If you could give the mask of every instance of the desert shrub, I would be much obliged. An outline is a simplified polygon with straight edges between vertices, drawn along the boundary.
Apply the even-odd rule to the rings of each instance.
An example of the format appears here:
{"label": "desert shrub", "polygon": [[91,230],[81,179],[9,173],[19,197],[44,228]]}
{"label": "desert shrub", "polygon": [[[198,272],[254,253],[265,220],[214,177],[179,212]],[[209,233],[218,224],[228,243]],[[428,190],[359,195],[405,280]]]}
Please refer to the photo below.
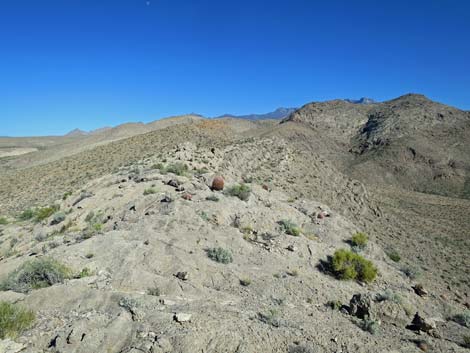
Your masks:
{"label": "desert shrub", "polygon": [[244,184],[240,184],[238,185],[234,185],[227,189],[225,193],[230,196],[238,197],[239,199],[243,201],[247,201],[248,200],[251,193],[251,189],[248,185]]}
{"label": "desert shrub", "polygon": [[470,310],[463,311],[465,312],[453,316],[452,320],[461,325],[466,327],[470,328]]}
{"label": "desert shrub", "polygon": [[377,334],[379,330],[379,325],[377,321],[372,320],[368,318],[367,318],[363,320],[362,320],[359,325],[361,328],[363,330],[372,334],[373,335]]}
{"label": "desert shrub", "polygon": [[295,277],[299,276],[299,271],[296,269],[292,269],[294,270],[289,270],[285,272],[290,276]]}
{"label": "desert shrub", "polygon": [[258,313],[258,319],[262,322],[267,323],[265,324],[271,325],[275,327],[279,327],[280,326],[280,322],[279,315],[278,311],[274,309],[270,309],[270,310],[264,313]]}
{"label": "desert shrub", "polygon": [[94,254],[92,253],[88,253],[84,256],[88,259],[90,259],[94,257]]}
{"label": "desert shrub", "polygon": [[251,279],[247,278],[241,278],[239,281],[240,285],[245,286],[249,286],[251,283]]}
{"label": "desert shrub", "polygon": [[62,199],[62,200],[66,201],[65,200],[72,195],[72,192],[70,191],[68,191],[64,193]]}
{"label": "desert shrub", "polygon": [[144,196],[147,195],[158,193],[156,192],[158,191],[154,188],[148,188],[144,190],[143,194]]}
{"label": "desert shrub", "polygon": [[156,286],[152,287],[151,287],[147,289],[147,294],[149,295],[156,296],[160,296],[161,294],[161,290]]}
{"label": "desert shrub", "polygon": [[89,222],[87,223],[92,222],[90,221],[94,218],[95,214],[94,216],[94,211],[90,211],[85,218],[85,222]]}
{"label": "desert shrub", "polygon": [[406,276],[412,280],[414,280],[420,277],[421,275],[420,269],[413,267],[408,266],[406,267],[401,268],[401,270]]}
{"label": "desert shrub", "polygon": [[195,168],[194,170],[194,174],[199,176],[205,174],[209,172],[210,171],[206,168],[204,167],[202,168]]}
{"label": "desert shrub", "polygon": [[44,207],[36,209],[34,213],[34,219],[36,222],[40,222],[48,218],[54,214],[55,212],[59,210],[59,206],[57,205],[51,205],[53,206]]}
{"label": "desert shrub", "polygon": [[220,247],[216,247],[218,248],[212,248],[207,250],[207,253],[208,257],[214,261],[225,264],[231,263],[233,260],[232,254],[230,251]]}
{"label": "desert shrub", "polygon": [[281,220],[279,223],[281,226],[284,232],[290,235],[297,236],[299,236],[301,232],[301,229],[293,222],[289,220]]}
{"label": "desert shrub", "polygon": [[8,224],[8,220],[4,217],[0,217],[0,225],[6,225]]}
{"label": "desert shrub", "polygon": [[470,335],[464,335],[463,338],[463,347],[468,348],[470,348]]}
{"label": "desert shrub", "polygon": [[366,247],[368,240],[368,236],[364,233],[358,232],[352,236],[351,241],[352,246],[356,247],[360,249],[364,249]]}
{"label": "desert shrub", "polygon": [[399,254],[396,250],[392,249],[387,252],[386,253],[389,258],[393,261],[395,262],[399,262],[401,259],[400,255]]}
{"label": "desert shrub", "polygon": [[93,273],[89,268],[85,267],[76,275],[76,278],[81,278],[88,277],[93,275]]}
{"label": "desert shrub", "polygon": [[397,304],[401,304],[402,303],[402,299],[401,296],[394,292],[388,289],[382,292],[378,293],[377,292],[375,299],[379,302],[385,301],[389,301],[393,302]]}
{"label": "desert shrub", "polygon": [[334,300],[332,301],[328,301],[326,305],[332,309],[335,310],[340,310],[343,304],[338,300]]}
{"label": "desert shrub", "polygon": [[14,304],[2,301],[0,303],[0,339],[11,338],[15,338],[24,331],[30,327],[33,323],[35,319],[35,314],[31,311]]}
{"label": "desert shrub", "polygon": [[60,223],[64,221],[66,217],[65,213],[61,212],[56,212],[53,216],[53,218],[51,224],[55,225]]}
{"label": "desert shrub", "polygon": [[95,213],[94,211],[90,211],[87,215],[85,219],[85,220],[88,224],[88,225],[84,230],[82,234],[80,239],[82,240],[91,238],[93,236],[97,233],[101,232],[103,228],[103,212],[99,211]]}
{"label": "desert shrub", "polygon": [[364,282],[372,282],[375,278],[377,274],[377,269],[371,261],[367,260],[360,255],[348,250],[340,249],[335,252],[331,264],[332,269],[338,278],[344,280],[357,279]]}
{"label": "desert shrub", "polygon": [[185,164],[180,162],[176,162],[169,165],[165,168],[166,172],[181,176],[186,174],[188,171],[188,166]]}
{"label": "desert shrub", "polygon": [[24,221],[29,220],[33,218],[35,214],[33,209],[26,209],[28,210],[24,210],[18,217],[18,218],[20,221]]}
{"label": "desert shrub", "polygon": [[152,164],[151,169],[156,169],[160,170],[164,169],[164,165],[162,163],[158,163],[153,165]]}
{"label": "desert shrub", "polygon": [[10,240],[10,247],[13,248],[19,241],[20,240],[16,237],[12,237]]}
{"label": "desert shrub", "polygon": [[22,293],[26,293],[32,290],[51,286],[57,283],[63,283],[65,279],[71,278],[71,272],[69,268],[54,259],[48,258],[41,258],[25,262],[18,268],[8,275],[6,279],[0,282],[0,290],[10,290]]}
{"label": "desert shrub", "polygon": [[205,211],[201,211],[199,214],[201,218],[205,221],[209,221],[210,217],[209,216]]}
{"label": "desert shrub", "polygon": [[211,195],[205,198],[207,199],[205,200],[209,201],[218,202],[219,200],[219,198],[215,195]]}

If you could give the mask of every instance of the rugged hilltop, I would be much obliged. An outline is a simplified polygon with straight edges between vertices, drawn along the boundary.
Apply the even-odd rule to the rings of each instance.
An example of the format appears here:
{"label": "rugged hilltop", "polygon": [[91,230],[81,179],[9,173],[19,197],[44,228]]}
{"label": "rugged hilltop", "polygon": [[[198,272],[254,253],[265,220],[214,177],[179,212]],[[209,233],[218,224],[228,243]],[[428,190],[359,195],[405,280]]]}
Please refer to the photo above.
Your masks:
{"label": "rugged hilltop", "polygon": [[429,100],[424,95],[409,94],[386,102],[369,105],[359,105],[340,100],[308,104],[291,115],[284,121],[306,124],[316,132],[316,138],[321,139],[326,149],[341,153],[344,172],[369,184],[393,184],[405,189],[468,198],[470,194],[470,144],[464,142],[470,140],[470,113]]}
{"label": "rugged hilltop", "polygon": [[[44,150],[6,159],[9,169],[0,172],[0,304],[33,311],[35,317],[0,340],[0,352],[375,352],[465,352],[470,335],[469,292],[470,200],[464,198],[468,166],[466,153],[469,114],[413,94],[383,103],[355,104],[340,100],[305,105],[283,121],[253,121],[242,119],[197,119],[78,149],[65,146],[50,159],[43,157],[54,145],[45,145]],[[447,143],[458,173],[422,186],[441,168],[439,148]],[[418,158],[401,161],[401,148],[412,148],[422,156],[432,152],[436,162],[430,165]],[[225,179],[223,191],[213,183],[215,176]],[[444,131],[454,134],[444,139]]]}

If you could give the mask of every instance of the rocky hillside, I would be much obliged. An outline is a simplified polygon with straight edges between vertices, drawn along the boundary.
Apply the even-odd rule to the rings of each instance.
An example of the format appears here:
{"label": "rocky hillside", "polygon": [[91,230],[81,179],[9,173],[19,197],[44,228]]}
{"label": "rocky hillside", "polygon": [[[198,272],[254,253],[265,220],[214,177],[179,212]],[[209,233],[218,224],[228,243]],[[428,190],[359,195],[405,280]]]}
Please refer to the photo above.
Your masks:
{"label": "rocky hillside", "polygon": [[[145,133],[75,149],[73,144],[62,146],[52,159],[44,159],[44,153],[54,154],[53,144],[44,144],[43,150],[6,159],[11,167],[0,174],[0,352],[143,352],[147,353],[176,352],[365,352],[465,352],[470,344],[470,290],[468,254],[470,247],[470,200],[410,191],[433,170],[424,168],[420,159],[406,159],[401,172],[394,167],[401,163],[399,146],[410,146],[423,154],[432,152],[435,159],[443,158],[437,147],[446,142],[461,167],[466,169],[465,143],[469,113],[431,102],[422,96],[408,95],[388,102],[366,105],[338,101],[307,104],[283,122],[236,119],[198,119],[165,126]],[[436,179],[449,193],[450,179],[458,186],[458,178]],[[420,180],[411,178],[414,168],[423,168]],[[440,135],[455,129],[448,142]]]}
{"label": "rocky hillside", "polygon": [[[363,229],[324,203],[311,199],[292,196],[276,178],[269,179],[265,173],[277,174],[292,157],[288,147],[280,141],[267,139],[252,143],[245,151],[262,152],[260,157],[245,155],[245,164],[254,158],[264,163],[248,165],[253,174],[241,176],[236,159],[245,142],[220,149],[182,142],[176,149],[153,155],[90,181],[55,203],[53,213],[38,208],[30,218],[2,226],[0,300],[33,310],[36,319],[14,340],[0,340],[0,347],[9,352],[335,352],[416,352],[422,346],[437,352],[464,352],[464,337],[470,330],[451,319],[463,310],[430,293],[412,277],[407,276],[373,239],[356,238]],[[333,266],[332,257],[338,249],[354,249],[350,253],[373,262],[362,265],[371,266],[372,274],[367,276],[358,269],[361,281],[341,280],[341,270]],[[224,187],[213,187],[216,174],[225,176]]]}
{"label": "rocky hillside", "polygon": [[352,176],[371,184],[391,184],[410,190],[462,197],[470,197],[470,145],[464,141],[470,141],[470,113],[465,111],[434,102],[421,95],[409,94],[387,102],[369,105],[358,105],[339,100],[321,103],[307,104],[284,121],[306,124],[319,134],[326,145],[326,150],[340,146],[342,170]]}

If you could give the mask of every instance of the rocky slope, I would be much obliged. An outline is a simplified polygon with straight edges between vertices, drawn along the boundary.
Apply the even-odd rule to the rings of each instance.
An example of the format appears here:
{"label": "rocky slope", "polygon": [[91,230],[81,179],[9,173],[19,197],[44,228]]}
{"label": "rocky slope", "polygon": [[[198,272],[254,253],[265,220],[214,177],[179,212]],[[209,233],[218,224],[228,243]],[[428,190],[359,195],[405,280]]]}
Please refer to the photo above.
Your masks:
{"label": "rocky slope", "polygon": [[[152,156],[88,182],[83,188],[76,190],[65,200],[55,201],[67,216],[57,225],[51,216],[38,223],[26,221],[4,226],[0,278],[4,278],[26,261],[38,258],[52,258],[65,264],[76,273],[86,274],[46,288],[33,290],[27,293],[0,292],[0,299],[21,304],[36,311],[37,319],[33,327],[15,340],[23,352],[335,352],[415,352],[421,341],[412,330],[406,328],[417,311],[433,328],[424,340],[435,351],[464,352],[462,337],[470,330],[446,319],[449,310],[459,310],[438,297],[419,297],[411,287],[415,282],[406,277],[373,240],[360,253],[374,262],[379,271],[379,278],[370,285],[335,279],[322,265],[336,249],[347,248],[350,237],[362,229],[323,203],[305,198],[292,199],[275,180],[265,180],[262,171],[256,181],[245,175],[251,192],[246,200],[209,189],[215,172],[225,175],[226,189],[243,181],[235,158],[245,143],[218,150],[183,142],[174,150]],[[267,151],[258,160],[270,165],[269,149],[277,163],[276,152],[285,157],[284,163],[289,163],[289,148],[276,140],[267,139],[252,144],[248,151]],[[218,247],[229,250],[233,261],[224,264],[208,257],[209,250]],[[185,162],[189,171],[177,176],[154,167],[158,163],[169,166]],[[300,236],[287,235],[279,223],[287,218],[302,228]],[[375,329],[367,328],[359,310],[368,310]],[[354,294],[363,295],[359,303],[357,297],[350,302]]]}
{"label": "rocky slope", "polygon": [[[414,95],[379,104],[363,105],[337,101],[306,105],[282,123],[239,119],[196,120],[77,150],[68,146],[51,161],[31,152],[31,165],[23,164],[25,156],[11,157],[8,162],[15,167],[0,174],[0,289],[0,303],[11,303],[34,311],[37,320],[18,336],[0,341],[0,352],[342,352],[464,352],[470,332],[467,321],[470,304],[468,251],[470,247],[470,200],[414,192],[410,172],[421,162],[407,161],[402,177],[411,184],[402,186],[396,174],[393,185],[380,176],[396,163],[396,146],[414,141],[431,149],[445,142],[443,136],[432,141],[437,131],[458,131],[448,140],[461,143],[449,150],[455,155],[465,150],[468,113],[434,103]],[[71,269],[64,281],[49,275],[38,278],[55,281],[51,287],[25,289],[9,278],[24,264],[53,258]],[[340,280],[332,269],[331,256],[339,249],[353,250],[373,263],[379,273],[372,282]],[[353,245],[350,238],[358,232],[367,233],[369,240],[364,248]],[[225,189],[219,192],[210,187],[216,175],[225,178]],[[230,189],[244,183],[250,189],[238,198]],[[22,283],[36,277],[28,275],[17,281]],[[443,113],[445,122],[435,120]],[[461,165],[466,166],[465,156],[461,156]]]}
{"label": "rocky slope", "polygon": [[325,149],[339,151],[338,164],[345,173],[371,184],[391,184],[410,190],[462,197],[470,197],[470,145],[464,141],[470,141],[470,113],[434,102],[421,95],[409,94],[390,101],[369,105],[358,105],[339,100],[321,103],[314,103],[306,105],[290,116],[285,122],[306,124],[314,130],[322,141]]}

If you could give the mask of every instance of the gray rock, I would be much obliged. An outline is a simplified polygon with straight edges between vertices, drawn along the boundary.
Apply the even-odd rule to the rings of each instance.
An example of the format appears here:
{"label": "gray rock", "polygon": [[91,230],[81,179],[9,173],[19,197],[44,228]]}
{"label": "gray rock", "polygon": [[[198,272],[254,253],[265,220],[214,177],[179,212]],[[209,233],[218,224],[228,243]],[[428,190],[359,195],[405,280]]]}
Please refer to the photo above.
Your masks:
{"label": "gray rock", "polygon": [[183,313],[175,313],[174,318],[174,320],[181,323],[185,322],[189,322],[190,321],[192,316],[191,314]]}
{"label": "gray rock", "polygon": [[371,296],[367,294],[355,294],[350,301],[349,308],[348,310],[350,315],[355,316],[361,319],[371,316],[372,310],[372,306],[373,300]]}
{"label": "gray rock", "polygon": [[4,339],[6,340],[0,340],[0,353],[16,353],[21,351],[25,349],[26,346],[23,344],[15,342],[9,339]]}

